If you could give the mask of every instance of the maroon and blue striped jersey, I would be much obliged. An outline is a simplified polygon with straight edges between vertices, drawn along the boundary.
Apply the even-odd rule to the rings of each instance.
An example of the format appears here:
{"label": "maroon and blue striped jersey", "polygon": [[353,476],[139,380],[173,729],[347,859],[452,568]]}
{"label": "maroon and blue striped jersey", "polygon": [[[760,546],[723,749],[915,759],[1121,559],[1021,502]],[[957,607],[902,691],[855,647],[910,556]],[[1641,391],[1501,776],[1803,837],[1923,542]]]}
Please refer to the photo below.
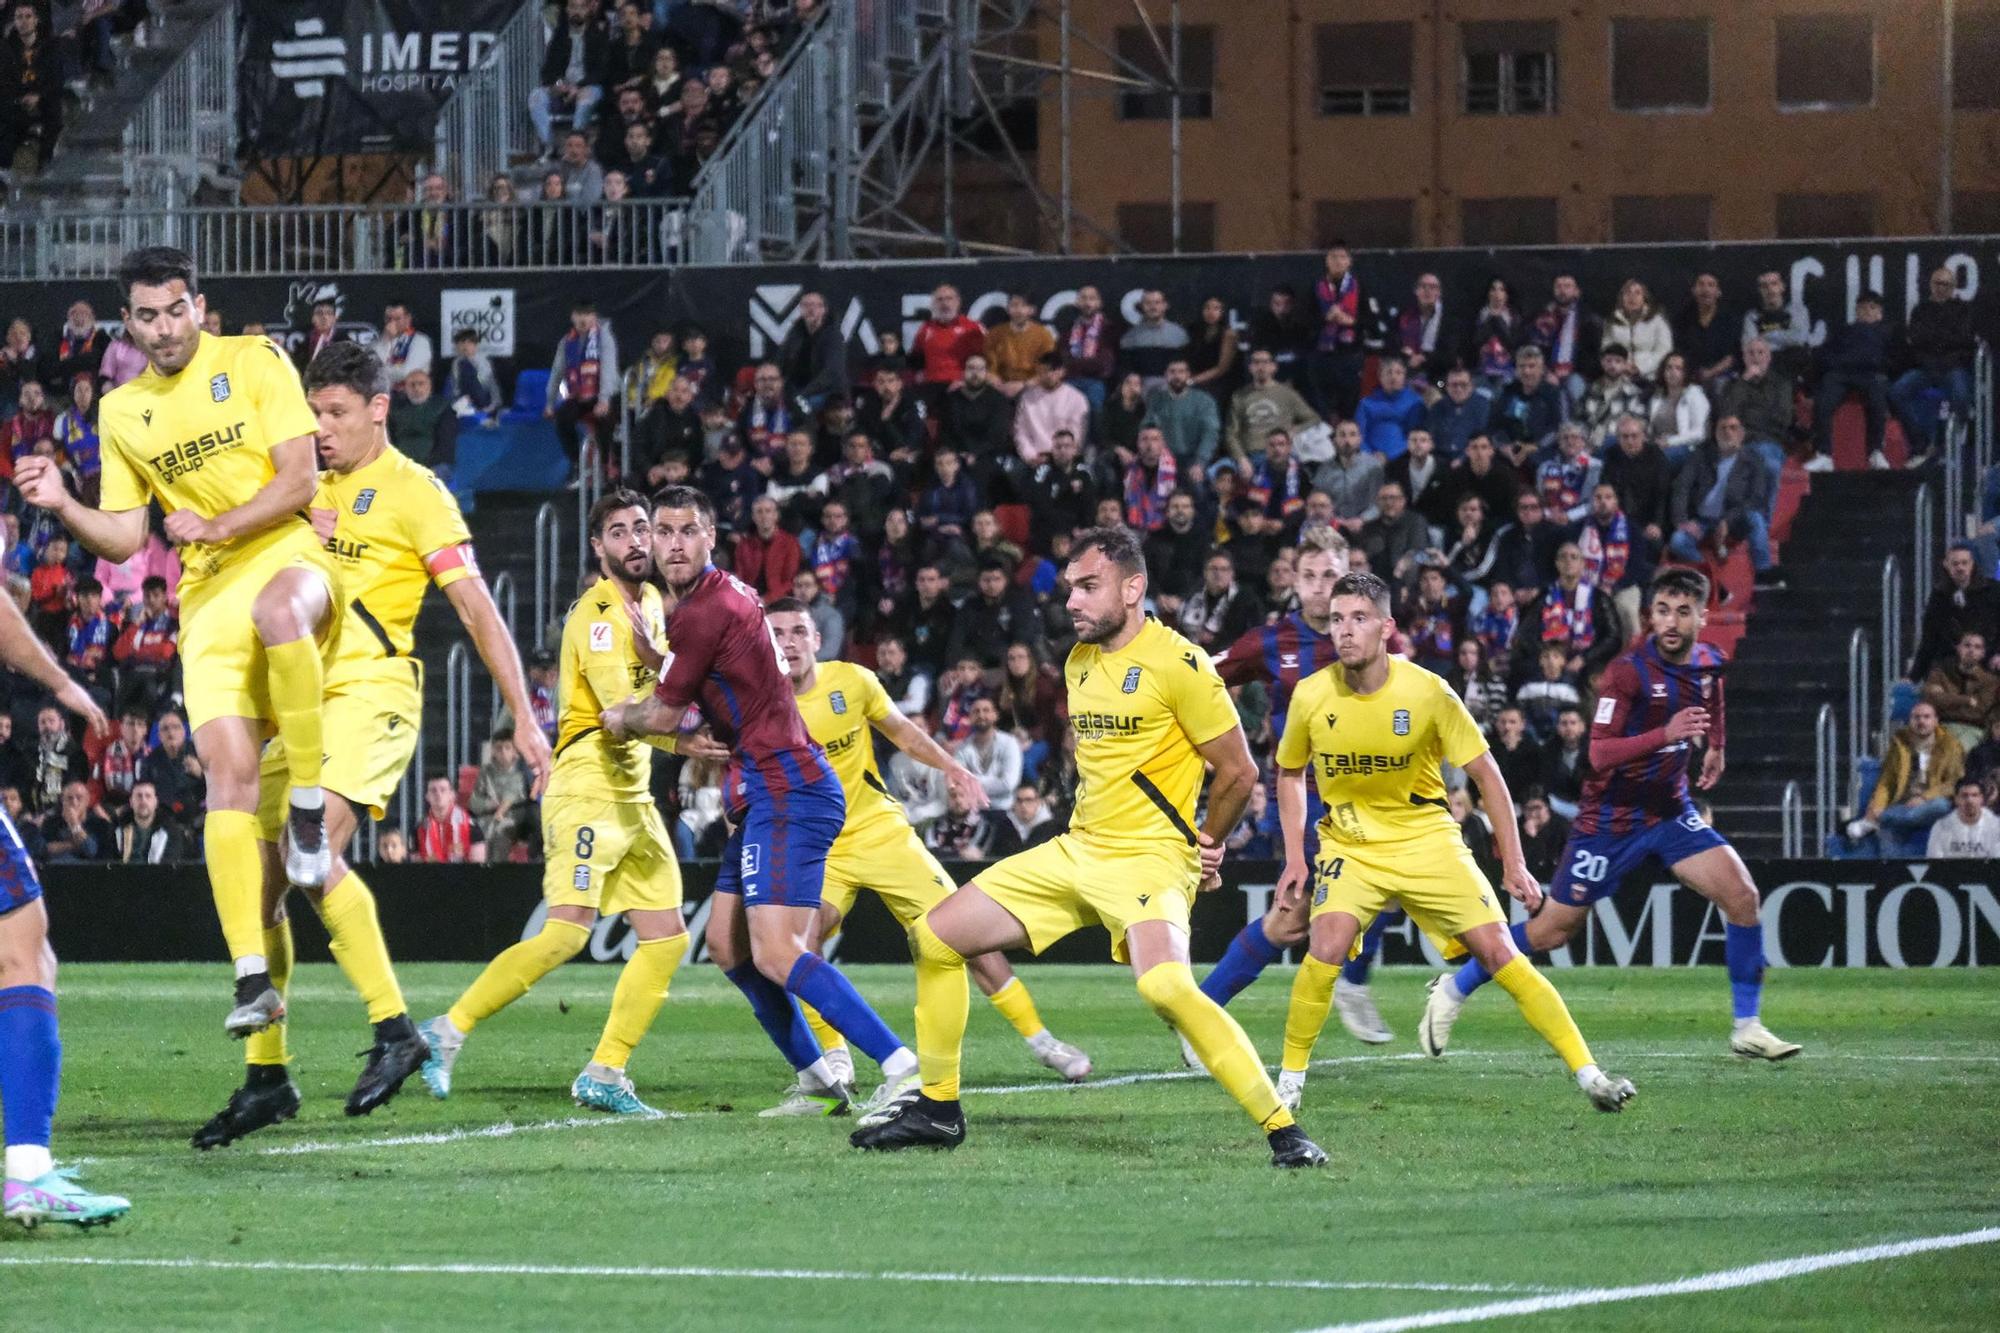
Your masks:
{"label": "maroon and blue striped jersey", "polygon": [[1337,660],[1331,637],[1312,629],[1300,612],[1292,612],[1275,622],[1248,631],[1211,661],[1227,685],[1234,687],[1262,681],[1271,691],[1271,723],[1275,740],[1282,730],[1293,692],[1301,681]]}
{"label": "maroon and blue striped jersey", "polygon": [[1579,834],[1627,833],[1681,817],[1689,807],[1689,771],[1696,749],[1690,740],[1667,742],[1664,729],[1671,716],[1688,707],[1702,707],[1709,713],[1708,746],[1721,750],[1725,738],[1723,674],[1728,664],[1720,649],[1697,641],[1685,663],[1664,659],[1650,636],[1639,648],[1615,659],[1605,671],[1590,730],[1590,772],[1582,788],[1574,831]]}

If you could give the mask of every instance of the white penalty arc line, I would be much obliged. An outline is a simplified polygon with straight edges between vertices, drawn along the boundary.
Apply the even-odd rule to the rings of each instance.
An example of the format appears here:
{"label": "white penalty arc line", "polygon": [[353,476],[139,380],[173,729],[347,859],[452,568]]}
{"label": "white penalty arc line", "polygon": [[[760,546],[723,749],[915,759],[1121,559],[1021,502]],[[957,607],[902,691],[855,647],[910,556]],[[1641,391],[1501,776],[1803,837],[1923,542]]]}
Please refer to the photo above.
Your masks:
{"label": "white penalty arc line", "polygon": [[1311,1333],[1403,1333],[1407,1330],[1454,1326],[1591,1306],[1686,1295],[1705,1294],[1772,1283],[1832,1269],[1886,1261],[1919,1254],[2000,1242],[2000,1226],[1778,1260],[1663,1282],[1608,1288],[1583,1288],[1405,1316],[1325,1326]]}
{"label": "white penalty arc line", "polygon": [[165,1270],[395,1276],[524,1276],[528,1277],[836,1281],[865,1281],[910,1284],[1310,1291],[1376,1291],[1480,1294],[1553,1292],[1551,1288],[1512,1284],[1126,1276],[1075,1274],[987,1274],[960,1272],[885,1271],[689,1266],[639,1266],[466,1263],[405,1263],[387,1264],[269,1260],[226,1261],[189,1258],[118,1258],[50,1254],[0,1257],[0,1267],[96,1267]]}

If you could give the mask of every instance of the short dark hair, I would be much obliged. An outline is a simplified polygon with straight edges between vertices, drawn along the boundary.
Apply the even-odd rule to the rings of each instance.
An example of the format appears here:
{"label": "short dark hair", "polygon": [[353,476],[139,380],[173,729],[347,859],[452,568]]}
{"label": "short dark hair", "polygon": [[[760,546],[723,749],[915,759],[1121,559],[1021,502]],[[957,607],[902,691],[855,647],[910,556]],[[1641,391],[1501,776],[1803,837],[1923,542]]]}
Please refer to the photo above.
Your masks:
{"label": "short dark hair", "polygon": [[188,252],[172,246],[149,246],[130,251],[119,262],[117,278],[122,289],[128,294],[135,284],[164,285],[178,279],[184,282],[189,295],[197,293],[197,273],[194,259]]}
{"label": "short dark hair", "polygon": [[168,590],[167,582],[163,576],[157,575],[149,575],[142,581],[141,588],[142,595],[156,588],[163,593]]}
{"label": "short dark hair", "polygon": [[470,341],[476,344],[480,341],[480,335],[474,328],[466,327],[458,330],[453,336],[453,343]]}
{"label": "short dark hair", "polygon": [[619,487],[601,496],[592,506],[588,514],[587,527],[591,538],[601,538],[603,526],[611,514],[629,508],[637,508],[650,515],[650,509],[645,497],[638,492],[627,487]]}
{"label": "short dark hair", "polygon": [[1385,616],[1390,614],[1392,602],[1391,591],[1383,579],[1366,570],[1349,572],[1336,581],[1332,590],[1332,597],[1362,597],[1372,601]]}
{"label": "short dark hair", "polygon": [[1139,537],[1131,529],[1121,526],[1096,526],[1081,531],[1076,535],[1070,555],[1072,563],[1092,549],[1100,551],[1106,559],[1117,566],[1124,577],[1147,574],[1146,563]]}
{"label": "short dark hair", "polygon": [[338,314],[338,302],[327,297],[314,301],[312,309],[315,314],[322,308],[332,310]]}
{"label": "short dark hair", "polygon": [[1856,299],[1856,305],[1871,304],[1883,307],[1886,303],[1884,297],[1880,292],[1870,289],[1862,292]]}
{"label": "short dark hair", "polygon": [[[771,600],[764,605],[765,614],[790,613],[810,616],[809,606],[800,599],[790,596],[783,596]],[[808,570],[801,570],[802,573],[812,572]]]}
{"label": "short dark hair", "polygon": [[489,738],[489,743],[507,742],[512,743],[515,739],[515,732],[513,727],[509,725],[503,725],[493,730]]}
{"label": "short dark hair", "polygon": [[1706,607],[1710,594],[1710,584],[1708,578],[1697,570],[1683,566],[1670,566],[1657,572],[1648,585],[1648,603],[1663,594],[1688,596],[1699,606]]}
{"label": "short dark hair", "polygon": [[121,720],[136,719],[149,725],[151,721],[150,711],[145,707],[136,703],[127,705],[120,713]]}
{"label": "short dark hair", "polygon": [[653,496],[653,507],[656,512],[661,509],[689,509],[695,511],[701,518],[703,525],[713,530],[716,522],[714,506],[708,497],[701,491],[693,487],[684,485],[676,485],[663,488]]}
{"label": "short dark hair", "polygon": [[594,301],[588,298],[578,298],[572,302],[571,313],[595,313],[596,307]]}
{"label": "short dark hair", "polygon": [[1631,355],[1629,348],[1622,343],[1612,342],[1603,345],[1600,349],[1599,357],[1612,356],[1629,359]]}
{"label": "short dark hair", "polygon": [[307,393],[338,387],[350,389],[364,400],[390,393],[390,386],[385,365],[370,349],[352,341],[331,342],[312,358],[304,376],[304,388]]}
{"label": "short dark hair", "polygon": [[83,575],[76,580],[74,590],[77,596],[90,595],[102,595],[104,589],[102,583],[92,575]]}

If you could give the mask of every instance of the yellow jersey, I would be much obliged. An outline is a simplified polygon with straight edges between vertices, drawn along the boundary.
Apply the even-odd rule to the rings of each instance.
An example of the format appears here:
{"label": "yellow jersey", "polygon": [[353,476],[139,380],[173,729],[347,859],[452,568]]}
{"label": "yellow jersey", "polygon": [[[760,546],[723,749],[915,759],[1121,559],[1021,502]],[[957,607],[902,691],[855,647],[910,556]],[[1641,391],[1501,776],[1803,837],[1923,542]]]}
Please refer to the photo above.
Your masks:
{"label": "yellow jersey", "polygon": [[1105,845],[1144,845],[1169,840],[1193,847],[1196,837],[1193,819],[1205,768],[1198,748],[1240,725],[1226,686],[1203,650],[1157,621],[1148,619],[1133,640],[1116,653],[1084,642],[1073,647],[1065,668],[1071,726],[1076,733],[1079,782],[1069,830]]}
{"label": "yellow jersey", "polygon": [[469,531],[455,498],[430,470],[388,445],[377,458],[350,473],[322,471],[313,507],[333,509],[337,528],[326,546],[341,571],[341,590],[349,599],[337,655],[327,668],[327,690],[383,679],[421,683],[421,667],[411,665],[414,627],[428,584],[442,588],[478,574]]}
{"label": "yellow jersey", "polygon": [[1435,836],[1460,846],[1459,831],[1449,812],[1439,761],[1463,767],[1488,750],[1487,742],[1461,700],[1441,677],[1406,660],[1390,656],[1388,678],[1382,687],[1368,695],[1354,692],[1338,662],[1301,681],[1293,695],[1275,758],[1283,769],[1311,769],[1327,811],[1319,826],[1323,841],[1353,846],[1393,845]]}
{"label": "yellow jersey", "polygon": [[[657,681],[656,673],[637,656],[623,593],[609,578],[601,578],[576,601],[565,622],[560,653],[558,733],[548,795],[585,795],[622,803],[651,802],[649,746],[647,740],[612,741],[600,730],[599,715],[610,705],[651,695]],[[654,643],[664,646],[664,615],[658,589],[644,584],[639,592],[642,613]],[[654,745],[672,750],[673,738],[654,738]]]}
{"label": "yellow jersey", "polygon": [[840,840],[849,840],[886,826],[907,835],[910,826],[901,805],[888,793],[876,762],[872,724],[895,713],[894,705],[874,673],[865,667],[844,661],[818,663],[814,688],[794,697],[810,735],[822,745],[846,797],[847,816]]}
{"label": "yellow jersey", "polygon": [[[104,395],[99,414],[102,465],[101,508],[112,513],[139,509],[155,498],[168,513],[187,508],[209,518],[246,502],[276,476],[270,450],[285,441],[316,434],[317,424],[292,361],[273,341],[261,336],[232,337],[201,334],[192,361],[178,374],[162,377],[150,365],[134,379]],[[218,572],[224,565],[262,551],[310,526],[303,512],[261,531],[216,544],[193,543],[180,551],[186,578],[196,583]]]}

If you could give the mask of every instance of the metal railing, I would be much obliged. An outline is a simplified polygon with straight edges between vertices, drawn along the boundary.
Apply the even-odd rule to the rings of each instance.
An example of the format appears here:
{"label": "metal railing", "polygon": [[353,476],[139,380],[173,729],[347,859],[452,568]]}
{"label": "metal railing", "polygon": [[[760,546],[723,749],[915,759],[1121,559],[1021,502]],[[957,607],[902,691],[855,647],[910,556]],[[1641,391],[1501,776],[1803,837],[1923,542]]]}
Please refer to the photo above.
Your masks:
{"label": "metal railing", "polygon": [[1781,855],[1788,859],[1800,859],[1803,855],[1803,798],[1799,782],[1793,780],[1786,783],[1781,796],[1780,817]]}
{"label": "metal railing", "polygon": [[1991,347],[1982,341],[1976,353],[1973,435],[1976,475],[1981,477],[1994,462],[1994,360]]}
{"label": "metal railing", "polygon": [[121,145],[122,180],[129,202],[150,207],[172,207],[185,202],[205,171],[236,162],[237,141],[237,5],[224,4],[194,33],[183,50],[141,102],[123,130]]}
{"label": "metal railing", "polygon": [[599,461],[599,450],[596,441],[586,436],[580,451],[578,469],[579,480],[576,490],[577,520],[577,537],[576,560],[567,571],[567,587],[573,590],[578,576],[592,565],[588,516],[592,507],[602,495],[605,483],[604,470]]}
{"label": "metal railing", "polygon": [[422,819],[424,809],[423,792],[429,776],[427,757],[428,747],[423,726],[417,729],[413,758],[398,786],[394,799],[395,821],[407,839],[413,842],[417,824]]}
{"label": "metal railing", "polygon": [[556,505],[553,501],[542,503],[536,513],[534,539],[534,643],[537,650],[546,648],[550,621],[556,607],[557,566],[560,537],[560,523]]}
{"label": "metal railing", "polygon": [[1833,704],[1823,704],[1818,712],[1815,725],[1815,846],[1823,848],[1834,827],[1838,779],[1835,769],[1838,759],[1838,729]]}
{"label": "metal railing", "polygon": [[1936,518],[1931,485],[1925,482],[1918,486],[1915,495],[1913,534],[1912,602],[1920,614],[1928,598],[1934,570],[1941,558],[1936,539]]}
{"label": "metal railing", "polygon": [[1895,679],[1904,666],[1902,651],[1902,619],[1903,609],[1900,563],[1894,554],[1884,556],[1880,579],[1881,588],[1880,631],[1882,669],[1882,711],[1885,718],[1889,715],[1891,690]]}
{"label": "metal railing", "polygon": [[1871,673],[1871,657],[1866,630],[1856,625],[1850,636],[1848,654],[1847,732],[1848,738],[1846,773],[1850,783],[1858,772],[1864,749],[1872,732],[1869,677]]}
{"label": "metal railing", "polygon": [[492,175],[508,170],[517,154],[540,154],[542,148],[528,110],[530,97],[537,87],[546,40],[541,0],[529,0],[499,29],[489,64],[461,81],[456,91],[441,107],[434,133],[434,159],[431,169],[445,176],[461,199],[483,196]]}
{"label": "metal railing", "polygon": [[[517,624],[517,599],[515,581],[510,571],[502,571],[491,583],[490,592],[499,611],[510,642],[520,643]],[[496,724],[504,706],[500,684],[497,678],[493,678],[489,719],[489,729]]]}
{"label": "metal railing", "polygon": [[471,704],[472,686],[471,653],[465,642],[453,643],[447,655],[445,671],[446,700],[445,713],[445,758],[447,773],[454,781],[476,747],[471,724],[472,711]]}

